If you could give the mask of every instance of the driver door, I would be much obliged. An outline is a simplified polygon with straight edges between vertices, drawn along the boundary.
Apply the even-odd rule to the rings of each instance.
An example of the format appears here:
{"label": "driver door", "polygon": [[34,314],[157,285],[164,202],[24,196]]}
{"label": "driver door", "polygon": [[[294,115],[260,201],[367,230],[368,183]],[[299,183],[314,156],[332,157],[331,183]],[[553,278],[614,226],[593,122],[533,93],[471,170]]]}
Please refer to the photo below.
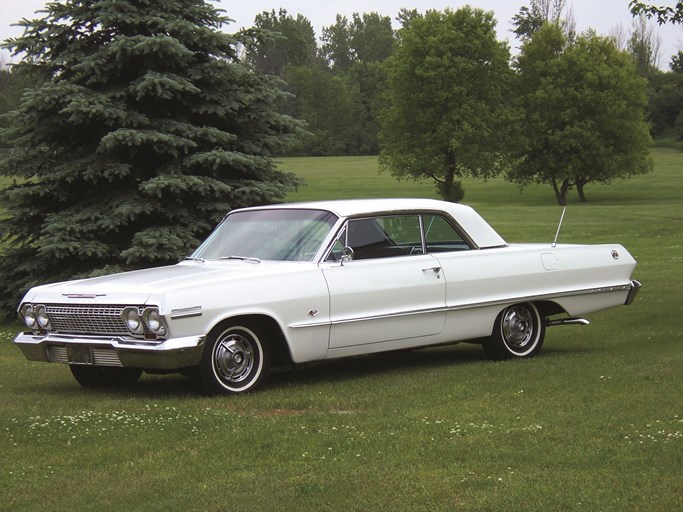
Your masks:
{"label": "driver door", "polygon": [[329,348],[332,349],[395,341],[440,334],[445,324],[446,306],[446,285],[438,260],[425,252],[419,214],[351,219],[322,268],[329,289],[331,326]]}

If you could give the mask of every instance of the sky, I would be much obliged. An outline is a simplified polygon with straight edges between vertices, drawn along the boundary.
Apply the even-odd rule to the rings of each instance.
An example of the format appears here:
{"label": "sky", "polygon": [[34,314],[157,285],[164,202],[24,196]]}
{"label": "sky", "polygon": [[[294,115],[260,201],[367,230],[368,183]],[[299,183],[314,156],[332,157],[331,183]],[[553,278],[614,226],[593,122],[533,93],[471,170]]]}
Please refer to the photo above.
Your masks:
{"label": "sky", "polygon": [[[290,15],[301,14],[310,20],[317,35],[322,34],[322,28],[334,24],[337,13],[350,18],[355,13],[377,12],[394,19],[401,8],[416,9],[421,12],[431,9],[442,10],[446,8],[456,9],[466,4],[495,13],[499,39],[508,41],[513,50],[519,44],[511,32],[511,20],[522,5],[529,5],[529,0],[472,0],[468,1],[418,0],[255,0],[218,0],[211,3],[224,10],[226,15],[235,21],[224,29],[231,33],[243,28],[251,26],[257,13],[285,8]],[[629,0],[568,0],[578,30],[583,31],[593,27],[599,34],[608,35],[619,25],[628,32],[633,19],[628,8]],[[0,41],[21,35],[21,28],[10,26],[23,18],[42,17],[33,13],[45,6],[47,0],[0,0]],[[667,70],[672,55],[683,49],[683,25],[669,25],[659,26],[651,22],[662,41],[660,67]],[[6,63],[14,60],[4,49],[0,55],[0,61]],[[674,5],[676,1],[654,0],[657,5]]]}

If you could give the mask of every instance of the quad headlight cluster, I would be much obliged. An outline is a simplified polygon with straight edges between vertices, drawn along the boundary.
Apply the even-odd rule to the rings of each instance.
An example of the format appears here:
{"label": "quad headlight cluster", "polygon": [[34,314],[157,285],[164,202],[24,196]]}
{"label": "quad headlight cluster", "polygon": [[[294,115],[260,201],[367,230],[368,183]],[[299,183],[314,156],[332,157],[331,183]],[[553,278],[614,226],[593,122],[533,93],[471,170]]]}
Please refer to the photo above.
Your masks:
{"label": "quad headlight cluster", "polygon": [[20,315],[26,325],[33,330],[42,330],[47,331],[51,329],[51,326],[46,307],[43,305],[24,304],[20,310]]}
{"label": "quad headlight cluster", "polygon": [[131,334],[138,335],[142,334],[147,330],[157,336],[164,336],[166,333],[166,328],[157,307],[146,307],[141,312],[139,307],[129,306],[122,311],[121,316]]}

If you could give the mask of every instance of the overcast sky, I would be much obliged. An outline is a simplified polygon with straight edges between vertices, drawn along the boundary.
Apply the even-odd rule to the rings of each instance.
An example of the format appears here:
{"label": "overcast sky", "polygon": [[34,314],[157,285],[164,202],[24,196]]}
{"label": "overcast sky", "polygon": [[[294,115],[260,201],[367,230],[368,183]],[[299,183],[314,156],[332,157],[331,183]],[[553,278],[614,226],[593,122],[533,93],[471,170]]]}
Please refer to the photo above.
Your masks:
{"label": "overcast sky", "polygon": [[[424,0],[272,0],[221,0],[212,3],[226,11],[226,15],[236,21],[225,29],[230,33],[252,25],[257,13],[284,8],[292,15],[301,14],[310,20],[318,36],[322,33],[322,28],[333,24],[338,13],[350,18],[353,13],[375,12],[395,18],[401,8],[415,8],[422,12],[428,9],[442,10],[448,7],[455,9],[467,4],[480,8],[494,11],[498,24],[499,39],[509,41],[511,47],[516,47],[518,43],[510,31],[512,27],[510,21],[522,5],[529,5],[529,0],[480,0],[460,1]],[[629,0],[569,0],[579,32],[593,27],[599,34],[607,35],[618,25],[628,30],[631,26],[632,19],[628,7]],[[46,5],[46,0],[0,0],[0,41],[20,35],[22,29],[10,26],[23,18],[35,19],[34,13]],[[671,56],[683,48],[683,26],[667,25],[660,27],[652,22],[662,40],[660,67],[667,69]],[[653,0],[656,5],[674,5],[675,1]],[[1,58],[6,62],[11,60],[7,52],[3,52]]]}

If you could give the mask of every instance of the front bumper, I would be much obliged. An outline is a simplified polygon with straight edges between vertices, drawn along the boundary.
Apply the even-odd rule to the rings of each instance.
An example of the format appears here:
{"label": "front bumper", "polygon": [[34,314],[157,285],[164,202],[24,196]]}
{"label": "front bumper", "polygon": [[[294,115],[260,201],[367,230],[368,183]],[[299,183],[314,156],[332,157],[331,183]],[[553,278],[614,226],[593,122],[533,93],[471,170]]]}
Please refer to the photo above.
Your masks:
{"label": "front bumper", "polygon": [[[128,367],[155,370],[174,370],[199,365],[206,336],[196,336],[170,339],[157,342],[149,342],[121,337],[75,336],[54,334],[40,335],[29,332],[17,334],[13,342],[21,349],[27,360],[76,364],[88,364],[96,366]],[[85,358],[84,353],[89,354]]]}

